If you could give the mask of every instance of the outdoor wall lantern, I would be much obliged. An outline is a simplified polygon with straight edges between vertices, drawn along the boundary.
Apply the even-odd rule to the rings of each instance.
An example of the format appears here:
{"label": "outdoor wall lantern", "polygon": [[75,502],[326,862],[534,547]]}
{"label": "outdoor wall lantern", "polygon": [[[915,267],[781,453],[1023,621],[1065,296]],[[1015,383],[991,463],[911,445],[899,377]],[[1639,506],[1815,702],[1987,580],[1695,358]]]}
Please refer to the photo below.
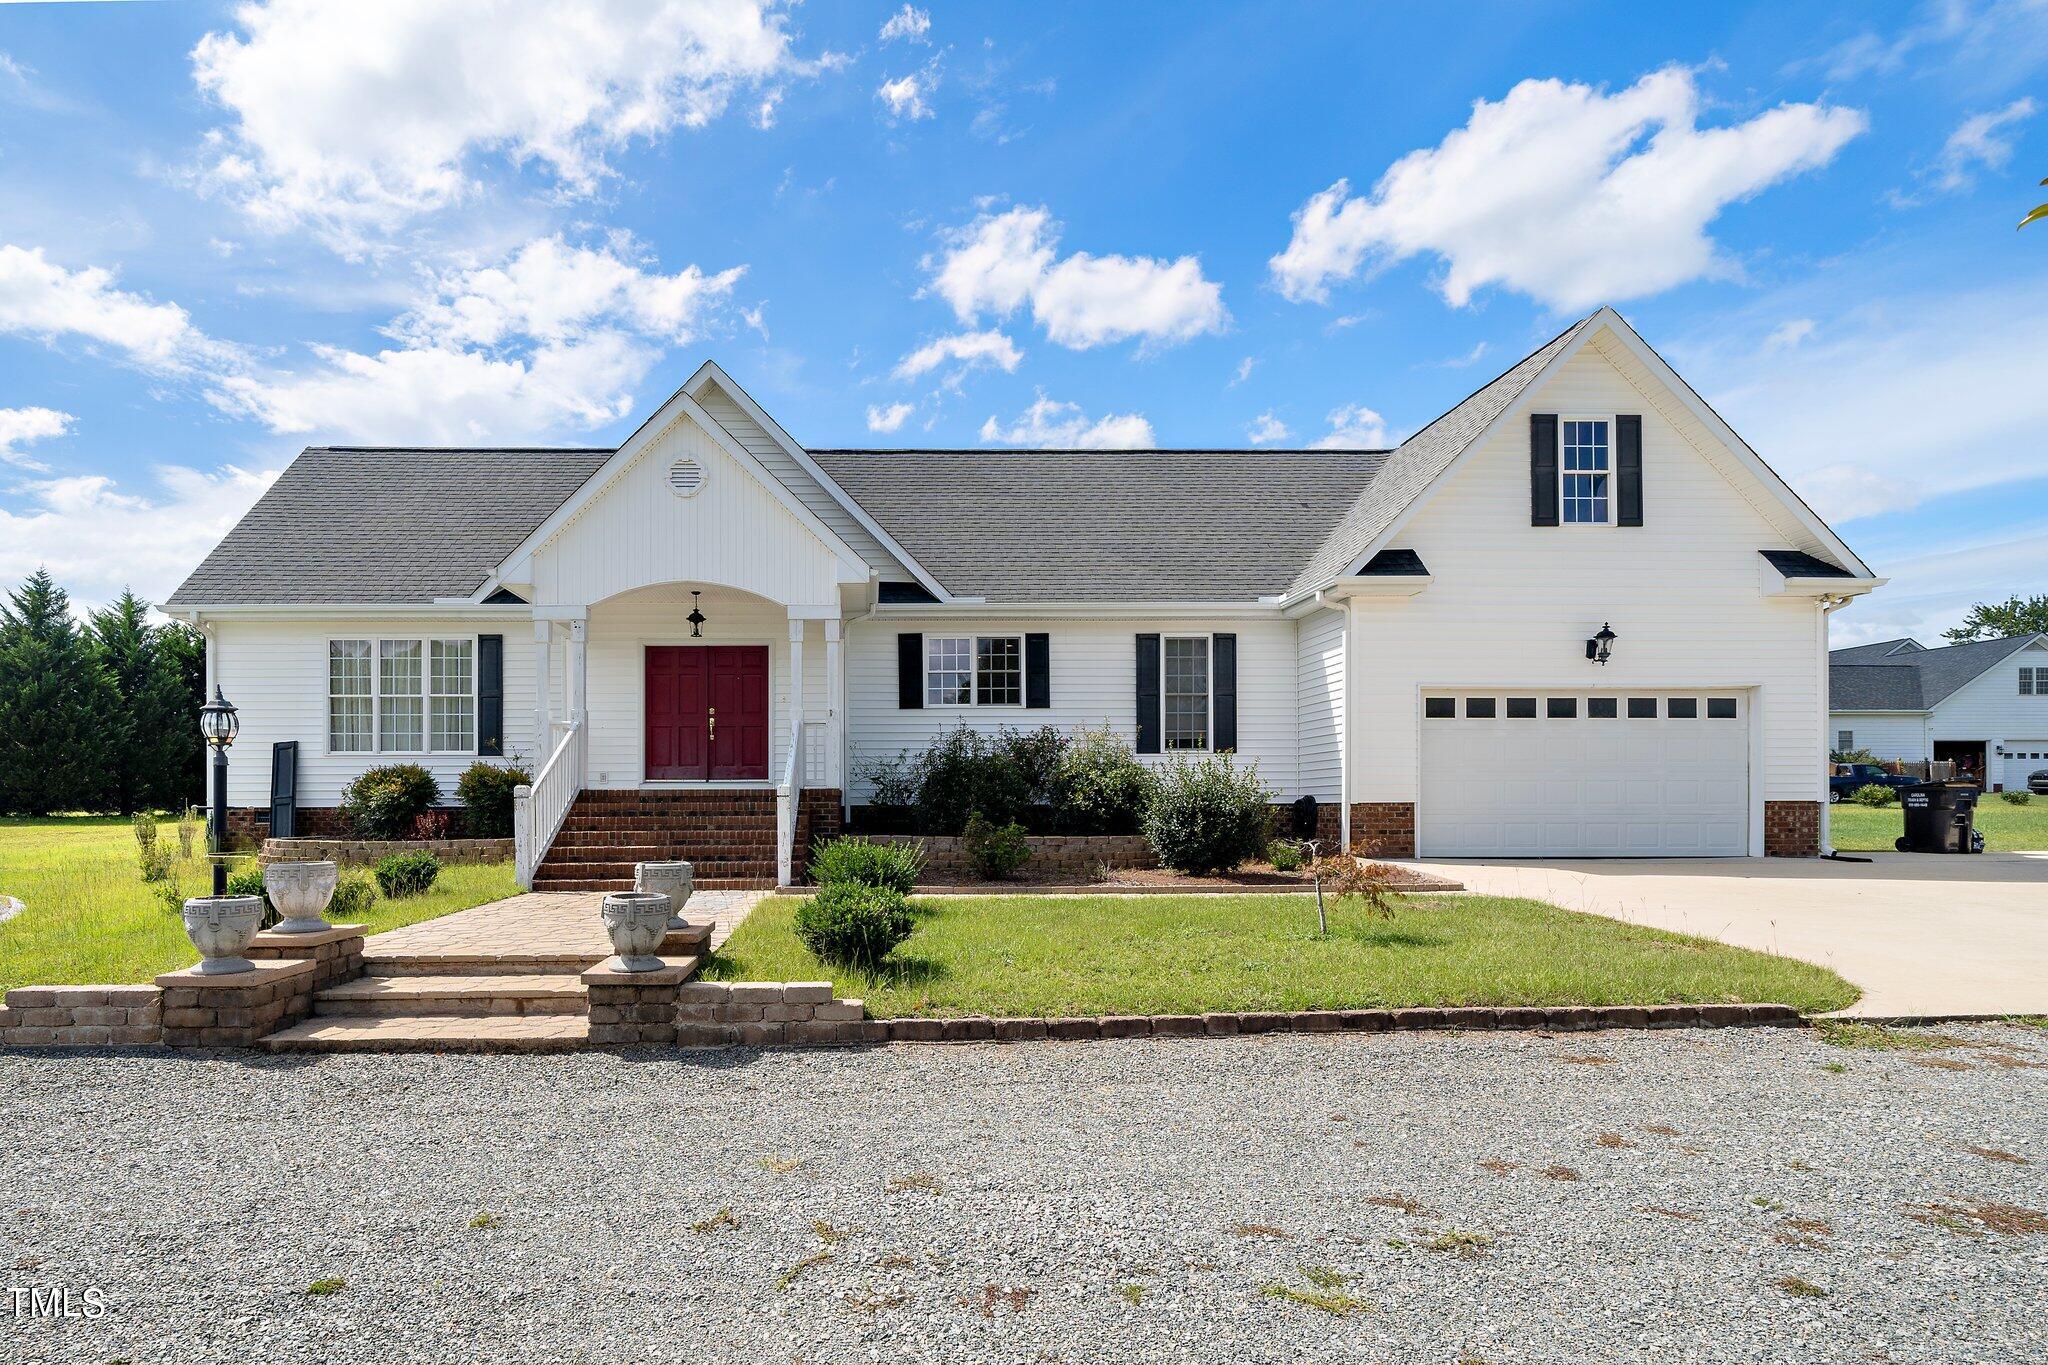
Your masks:
{"label": "outdoor wall lantern", "polygon": [[227,871],[225,855],[227,846],[227,794],[228,750],[240,730],[236,707],[227,702],[217,684],[214,698],[200,708],[200,724],[205,743],[212,751],[212,782],[209,818],[209,849],[212,865],[212,894],[216,897],[225,896],[227,887]]}
{"label": "outdoor wall lantern", "polygon": [[691,637],[696,638],[701,637],[701,628],[708,618],[701,611],[698,600],[701,594],[696,590],[692,590],[693,608],[686,618],[691,627]]}
{"label": "outdoor wall lantern", "polygon": [[1601,630],[1594,636],[1586,640],[1586,658],[1603,666],[1608,663],[1614,641],[1618,638],[1607,623],[1603,623]]}

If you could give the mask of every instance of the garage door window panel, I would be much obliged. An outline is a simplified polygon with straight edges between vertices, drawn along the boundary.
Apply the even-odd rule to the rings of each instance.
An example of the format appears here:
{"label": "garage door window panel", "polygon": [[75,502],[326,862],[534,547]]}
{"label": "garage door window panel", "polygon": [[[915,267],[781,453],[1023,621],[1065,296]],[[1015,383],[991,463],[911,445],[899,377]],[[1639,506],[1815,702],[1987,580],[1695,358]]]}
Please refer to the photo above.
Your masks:
{"label": "garage door window panel", "polygon": [[1511,719],[1534,719],[1537,713],[1535,697],[1520,698],[1511,696],[1507,701],[1506,716]]}
{"label": "garage door window panel", "polygon": [[1673,719],[1698,719],[1698,699],[1689,697],[1672,697],[1667,700],[1667,717]]}
{"label": "garage door window panel", "polygon": [[1432,697],[1425,699],[1425,719],[1449,719],[1455,717],[1455,700],[1451,698]]}
{"label": "garage door window panel", "polygon": [[1658,705],[1656,698],[1632,697],[1627,700],[1627,716],[1631,719],[1655,719],[1658,714]]}
{"label": "garage door window panel", "polygon": [[1589,718],[1600,719],[1617,718],[1619,712],[1618,699],[1609,697],[1594,697],[1587,700],[1587,714]]}
{"label": "garage door window panel", "polygon": [[1465,700],[1465,714],[1468,719],[1491,719],[1497,716],[1497,700],[1491,697],[1472,697]]}

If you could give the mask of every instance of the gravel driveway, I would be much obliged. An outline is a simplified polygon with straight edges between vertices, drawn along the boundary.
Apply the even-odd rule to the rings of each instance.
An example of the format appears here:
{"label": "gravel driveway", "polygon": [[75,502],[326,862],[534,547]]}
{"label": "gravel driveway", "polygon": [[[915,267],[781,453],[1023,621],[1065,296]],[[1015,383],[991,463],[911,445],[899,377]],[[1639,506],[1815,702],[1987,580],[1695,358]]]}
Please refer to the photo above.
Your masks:
{"label": "gravel driveway", "polygon": [[15,1320],[1,1358],[19,1361],[415,1360],[1450,1361],[2023,1361],[2048,1357],[2048,1217],[2048,1144],[2048,1031],[1989,1026],[1949,1031],[1969,1044],[1923,1053],[1834,1049],[1806,1031],[1330,1036],[890,1048],[864,1052],[586,1054],[560,1057],[10,1055],[0,1058],[0,1256],[9,1286],[103,1290],[111,1308],[102,1320]]}

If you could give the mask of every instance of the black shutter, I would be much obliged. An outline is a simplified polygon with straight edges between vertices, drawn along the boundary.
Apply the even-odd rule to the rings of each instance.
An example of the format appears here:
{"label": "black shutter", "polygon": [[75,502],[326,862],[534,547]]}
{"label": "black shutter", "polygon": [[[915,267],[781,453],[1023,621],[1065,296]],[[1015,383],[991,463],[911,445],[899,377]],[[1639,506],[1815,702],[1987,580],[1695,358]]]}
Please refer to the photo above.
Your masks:
{"label": "black shutter", "polygon": [[1642,417],[1636,414],[1620,414],[1616,418],[1617,525],[1624,527],[1643,527],[1642,446]]}
{"label": "black shutter", "polygon": [[296,790],[296,770],[299,745],[295,740],[273,743],[271,782],[269,836],[277,838],[295,838]]}
{"label": "black shutter", "polygon": [[1136,675],[1135,698],[1137,740],[1136,751],[1142,754],[1157,754],[1162,752],[1161,689],[1161,635],[1155,633],[1136,635]]}
{"label": "black shutter", "polygon": [[504,752],[504,636],[495,634],[479,636],[477,640],[477,706],[476,729],[477,753],[482,756],[502,756]]}
{"label": "black shutter", "polygon": [[1555,414],[1530,414],[1530,431],[1531,526],[1554,527],[1559,525],[1559,417]]}
{"label": "black shutter", "polygon": [[1049,633],[1031,633],[1024,636],[1025,706],[1029,709],[1047,709],[1051,708],[1049,665]]}
{"label": "black shutter", "polygon": [[899,633],[897,647],[898,685],[898,709],[922,709],[924,693],[924,658],[923,637],[921,633]]}
{"label": "black shutter", "polygon": [[1212,636],[1212,675],[1213,749],[1218,752],[1233,751],[1237,748],[1237,641],[1235,634],[1218,633]]}

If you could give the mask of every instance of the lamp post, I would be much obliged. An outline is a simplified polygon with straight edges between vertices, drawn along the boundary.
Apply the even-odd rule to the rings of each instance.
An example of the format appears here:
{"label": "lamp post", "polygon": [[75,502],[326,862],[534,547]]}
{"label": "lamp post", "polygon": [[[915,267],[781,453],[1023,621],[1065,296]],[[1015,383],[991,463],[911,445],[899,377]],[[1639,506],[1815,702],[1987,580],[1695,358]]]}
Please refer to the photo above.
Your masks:
{"label": "lamp post", "polygon": [[226,851],[227,845],[227,794],[228,750],[238,733],[239,725],[236,708],[226,701],[218,685],[214,697],[200,708],[200,726],[206,743],[212,754],[209,824],[209,849],[212,865],[212,896],[225,896],[227,887]]}

